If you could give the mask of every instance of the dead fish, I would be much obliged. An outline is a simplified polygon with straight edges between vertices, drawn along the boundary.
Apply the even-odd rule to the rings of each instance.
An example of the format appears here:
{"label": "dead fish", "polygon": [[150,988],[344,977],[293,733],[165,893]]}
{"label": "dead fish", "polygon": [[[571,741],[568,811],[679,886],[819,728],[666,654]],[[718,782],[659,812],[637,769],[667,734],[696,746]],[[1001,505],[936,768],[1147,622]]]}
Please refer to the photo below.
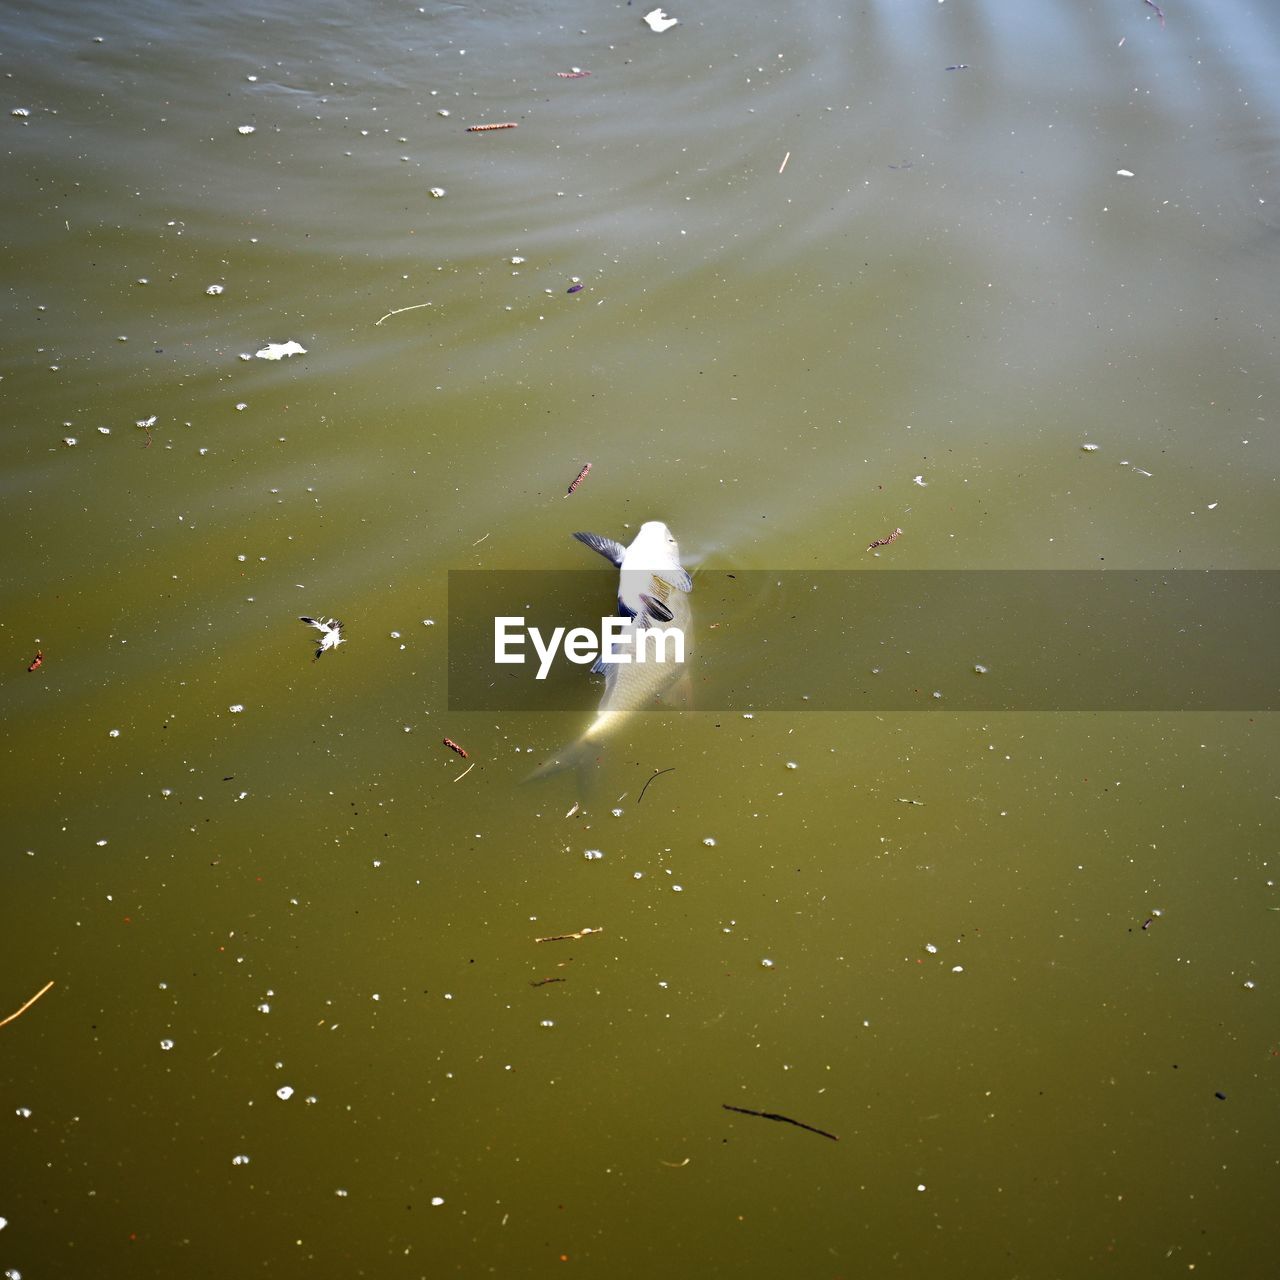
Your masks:
{"label": "dead fish", "polygon": [[[678,542],[664,522],[646,521],[629,547],[601,535],[579,532],[572,535],[620,568],[616,612],[628,621],[616,650],[622,655],[618,661],[597,660],[591,671],[605,676],[605,691],[594,718],[580,736],[531,775],[537,780],[573,767],[581,770],[602,742],[621,728],[638,711],[665,700],[687,701],[690,682],[688,666],[692,648],[691,577],[681,564]],[[675,632],[682,639],[677,646]]]}

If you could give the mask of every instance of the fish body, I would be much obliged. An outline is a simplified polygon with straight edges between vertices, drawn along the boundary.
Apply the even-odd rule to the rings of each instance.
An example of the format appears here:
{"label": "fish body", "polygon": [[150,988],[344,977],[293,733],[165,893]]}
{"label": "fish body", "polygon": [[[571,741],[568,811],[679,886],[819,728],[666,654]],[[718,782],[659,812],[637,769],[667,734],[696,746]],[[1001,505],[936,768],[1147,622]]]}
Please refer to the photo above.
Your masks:
{"label": "fish body", "polygon": [[326,652],[345,642],[342,623],[335,619],[317,619],[301,615],[300,621],[318,630],[321,634],[319,644],[315,654],[317,660]]}
{"label": "fish body", "polygon": [[[680,563],[679,545],[665,524],[655,521],[645,523],[629,546],[595,534],[576,532],[574,537],[607,558],[619,568],[618,615],[628,619],[616,649],[632,661],[597,661],[591,671],[605,676],[605,690],[595,716],[581,736],[532,774],[533,778],[546,777],[572,767],[582,768],[594,750],[637,712],[678,694],[687,699],[688,680],[687,667],[691,654],[692,616],[689,598],[693,580]],[[677,651],[673,636],[665,633],[678,631],[683,637],[683,650]]]}

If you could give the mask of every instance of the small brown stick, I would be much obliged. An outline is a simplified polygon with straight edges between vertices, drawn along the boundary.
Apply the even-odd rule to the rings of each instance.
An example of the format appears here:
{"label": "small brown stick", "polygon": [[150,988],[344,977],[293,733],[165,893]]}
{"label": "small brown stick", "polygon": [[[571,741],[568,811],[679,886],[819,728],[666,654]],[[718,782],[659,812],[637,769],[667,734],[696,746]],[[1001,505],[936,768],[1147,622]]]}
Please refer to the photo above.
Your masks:
{"label": "small brown stick", "polygon": [[483,132],[496,130],[511,129],[518,127],[517,122],[502,122],[498,123],[492,123],[469,126],[466,131],[471,132]]}
{"label": "small brown stick", "polygon": [[530,985],[536,988],[547,984],[564,982],[567,980],[563,977],[550,977],[532,981],[531,980]]}
{"label": "small brown stick", "polygon": [[644,795],[652,781],[663,774],[674,771],[676,767],[672,766],[655,772],[645,783],[637,799],[637,806],[642,800]]}
{"label": "small brown stick", "polygon": [[566,497],[572,495],[587,477],[592,469],[592,465],[589,461],[582,468],[570,485],[567,490]]}
{"label": "small brown stick", "polygon": [[887,546],[896,540],[903,532],[901,528],[898,528],[884,538],[875,540],[867,546],[867,550],[870,551],[880,547]]}
{"label": "small brown stick", "polygon": [[538,943],[563,940],[579,940],[588,935],[603,932],[603,927],[585,927],[580,931],[535,938],[534,941]]}
{"label": "small brown stick", "polygon": [[17,1010],[0,1021],[0,1027],[6,1025],[19,1017],[56,984],[51,980],[44,987],[28,1000]]}
{"label": "small brown stick", "polygon": [[721,1104],[725,1109],[743,1114],[754,1116],[780,1122],[784,1122],[814,1133],[834,1141],[839,1141],[838,1137],[831,1133],[780,1114],[753,1110],[739,1107],[728,1104]]}
{"label": "small brown stick", "polygon": [[1153,0],[1144,0],[1145,4],[1153,8],[1160,21],[1162,28],[1165,26],[1165,16],[1159,5],[1155,4]]}
{"label": "small brown stick", "polygon": [[472,762],[462,773],[455,777],[452,781],[456,783],[461,780],[476,766],[476,762]]}
{"label": "small brown stick", "polygon": [[469,759],[469,753],[452,739],[445,737],[441,743],[464,759]]}
{"label": "small brown stick", "polygon": [[26,670],[30,673],[35,671],[43,664],[44,658],[43,654],[41,650],[37,650],[33,659]]}

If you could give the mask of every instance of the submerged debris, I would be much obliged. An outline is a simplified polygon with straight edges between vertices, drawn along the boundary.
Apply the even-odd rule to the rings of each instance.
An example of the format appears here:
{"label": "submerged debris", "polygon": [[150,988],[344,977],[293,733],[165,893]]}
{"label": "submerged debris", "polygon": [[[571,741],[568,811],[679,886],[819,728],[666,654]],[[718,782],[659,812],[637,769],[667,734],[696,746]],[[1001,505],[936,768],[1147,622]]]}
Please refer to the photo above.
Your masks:
{"label": "submerged debris", "polygon": [[721,1104],[724,1109],[738,1113],[790,1124],[834,1141],[839,1141],[837,1135],[781,1114],[759,1111],[735,1106],[728,1104]]}

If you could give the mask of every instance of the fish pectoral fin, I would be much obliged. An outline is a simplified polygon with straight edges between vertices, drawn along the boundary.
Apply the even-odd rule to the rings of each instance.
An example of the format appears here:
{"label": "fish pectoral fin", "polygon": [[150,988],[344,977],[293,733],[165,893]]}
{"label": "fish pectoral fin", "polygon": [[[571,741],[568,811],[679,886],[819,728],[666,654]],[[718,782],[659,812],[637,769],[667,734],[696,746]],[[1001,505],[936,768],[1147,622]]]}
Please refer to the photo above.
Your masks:
{"label": "fish pectoral fin", "polygon": [[691,592],[693,588],[692,578],[684,568],[677,567],[673,569],[666,569],[654,571],[654,576],[675,589],[685,592]]}
{"label": "fish pectoral fin", "polygon": [[603,556],[616,566],[621,567],[626,548],[616,541],[602,536],[586,532],[575,532],[572,536]]}

